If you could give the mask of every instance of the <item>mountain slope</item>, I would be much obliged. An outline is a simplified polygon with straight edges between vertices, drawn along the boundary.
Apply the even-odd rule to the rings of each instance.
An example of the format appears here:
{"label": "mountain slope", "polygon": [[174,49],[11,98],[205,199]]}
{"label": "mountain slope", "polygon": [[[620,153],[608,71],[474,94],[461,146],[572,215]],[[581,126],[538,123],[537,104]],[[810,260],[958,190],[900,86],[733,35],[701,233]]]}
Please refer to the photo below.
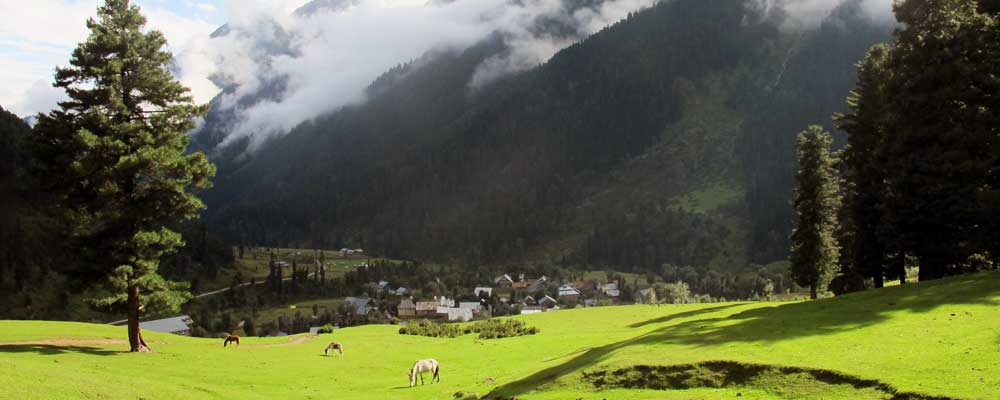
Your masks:
{"label": "mountain slope", "polygon": [[890,28],[872,25],[853,1],[839,7],[821,28],[804,32],[782,30],[775,15],[760,15],[747,1],[676,0],[642,11],[557,54],[547,64],[473,91],[467,85],[478,64],[505,47],[497,37],[464,51],[431,55],[390,72],[373,85],[369,102],[309,122],[245,158],[238,158],[208,195],[211,220],[227,229],[233,239],[259,243],[363,246],[388,256],[486,263],[544,260],[568,263],[652,267],[667,263],[733,268],[783,258],[789,218],[786,203],[789,198],[794,134],[809,123],[827,122],[853,84],[853,64],[871,44],[887,38]]}

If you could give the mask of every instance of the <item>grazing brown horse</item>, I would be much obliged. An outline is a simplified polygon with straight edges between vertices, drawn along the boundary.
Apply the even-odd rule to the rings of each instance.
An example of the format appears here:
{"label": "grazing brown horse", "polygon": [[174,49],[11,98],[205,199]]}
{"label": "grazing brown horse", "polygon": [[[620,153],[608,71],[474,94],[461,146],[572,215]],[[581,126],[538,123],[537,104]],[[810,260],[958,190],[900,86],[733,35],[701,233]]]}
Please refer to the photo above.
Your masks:
{"label": "grazing brown horse", "polygon": [[226,347],[230,342],[234,342],[237,346],[240,344],[240,337],[236,335],[229,335],[225,338],[224,347]]}
{"label": "grazing brown horse", "polygon": [[338,351],[339,355],[343,355],[343,348],[342,344],[335,342],[331,342],[326,348],[324,352],[325,355],[328,355],[328,351],[332,349]]}

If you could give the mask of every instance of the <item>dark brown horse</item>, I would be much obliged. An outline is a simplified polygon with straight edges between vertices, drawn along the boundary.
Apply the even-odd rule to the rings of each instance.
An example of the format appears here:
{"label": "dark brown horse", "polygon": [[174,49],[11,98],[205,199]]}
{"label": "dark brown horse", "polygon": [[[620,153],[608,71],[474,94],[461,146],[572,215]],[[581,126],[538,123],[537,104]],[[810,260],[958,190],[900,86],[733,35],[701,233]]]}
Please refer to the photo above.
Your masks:
{"label": "dark brown horse", "polygon": [[240,344],[240,337],[236,335],[229,335],[225,338],[224,347],[226,347],[230,342],[234,342],[237,346]]}

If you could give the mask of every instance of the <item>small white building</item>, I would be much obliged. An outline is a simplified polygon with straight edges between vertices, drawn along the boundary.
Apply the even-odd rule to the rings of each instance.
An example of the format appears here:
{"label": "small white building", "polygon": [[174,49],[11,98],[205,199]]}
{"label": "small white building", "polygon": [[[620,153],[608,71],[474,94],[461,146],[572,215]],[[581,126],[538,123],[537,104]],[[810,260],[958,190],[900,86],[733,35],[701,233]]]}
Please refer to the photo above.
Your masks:
{"label": "small white building", "polygon": [[620,292],[619,285],[617,281],[611,282],[604,285],[601,288],[602,293],[609,297],[620,297]]}
{"label": "small white building", "polygon": [[473,293],[476,297],[480,297],[482,293],[486,293],[487,296],[492,296],[492,293],[493,289],[489,287],[476,287],[473,292]]}
{"label": "small white building", "polygon": [[463,322],[473,320],[473,310],[470,308],[448,308],[448,321],[461,321]]}
{"label": "small white building", "polygon": [[568,284],[566,284],[559,287],[558,292],[558,297],[569,296],[579,296],[580,292],[576,288]]}
{"label": "small white building", "polygon": [[435,297],[435,299],[438,303],[439,306],[451,307],[455,307],[455,301],[454,299],[450,299],[444,296],[443,296],[439,298]]}
{"label": "small white building", "polygon": [[461,302],[458,307],[459,308],[472,310],[473,313],[478,314],[482,309],[482,305],[478,302]]}

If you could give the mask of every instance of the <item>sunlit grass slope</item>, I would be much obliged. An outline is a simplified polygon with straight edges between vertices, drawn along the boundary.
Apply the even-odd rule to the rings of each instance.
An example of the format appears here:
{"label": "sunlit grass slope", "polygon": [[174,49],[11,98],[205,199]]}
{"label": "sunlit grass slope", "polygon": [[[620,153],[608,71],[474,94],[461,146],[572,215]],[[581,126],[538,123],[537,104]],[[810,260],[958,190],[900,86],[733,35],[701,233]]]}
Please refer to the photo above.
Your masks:
{"label": "sunlit grass slope", "polygon": [[[651,399],[655,398],[692,399],[742,398],[747,399],[796,398],[890,398],[895,391],[961,398],[1000,398],[1000,272],[989,272],[926,283],[905,285],[830,299],[796,303],[735,303],[663,306],[630,306],[569,310],[519,317],[542,330],[539,335],[486,341],[471,336],[443,339],[399,335],[394,326],[373,326],[345,329],[330,335],[264,339],[246,338],[240,348],[222,348],[222,341],[146,333],[156,352],[151,354],[127,354],[123,328],[75,323],[0,321],[0,398],[24,399],[95,398],[228,398],[447,399],[459,392],[495,398],[546,399]],[[624,385],[596,387],[593,376],[619,371],[645,371],[651,369],[697,372],[686,384],[624,381]],[[442,363],[442,383],[409,389],[406,373],[414,359],[435,357]],[[755,368],[764,372],[717,387],[699,387],[696,383],[722,379],[718,366],[735,365],[740,372]],[[345,357],[325,357],[322,350],[331,339],[345,344]],[[856,382],[872,382],[879,390]]]}

